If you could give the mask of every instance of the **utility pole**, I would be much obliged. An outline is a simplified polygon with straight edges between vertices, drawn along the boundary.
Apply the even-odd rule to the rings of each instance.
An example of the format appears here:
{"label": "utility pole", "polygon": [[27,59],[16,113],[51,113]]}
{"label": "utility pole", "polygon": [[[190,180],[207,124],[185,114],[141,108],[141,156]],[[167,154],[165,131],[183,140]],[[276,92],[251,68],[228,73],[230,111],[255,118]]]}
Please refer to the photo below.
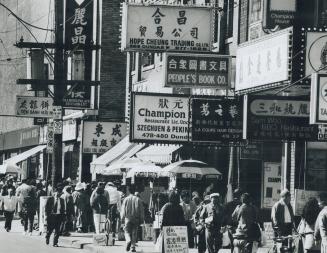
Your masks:
{"label": "utility pole", "polygon": [[[55,45],[54,68],[54,79],[55,83],[54,88],[54,106],[60,106],[62,109],[62,104],[64,96],[66,89],[64,80],[66,79],[64,64],[64,50],[62,46],[64,42],[63,39],[64,23],[63,16],[64,8],[63,4],[64,0],[55,0],[55,4],[54,8],[55,14]],[[55,133],[54,136],[53,152],[52,161],[52,170],[51,174],[52,186],[55,187],[57,183],[61,173],[62,163],[62,133]],[[61,121],[60,123],[62,124],[62,115],[61,119],[53,121]]]}

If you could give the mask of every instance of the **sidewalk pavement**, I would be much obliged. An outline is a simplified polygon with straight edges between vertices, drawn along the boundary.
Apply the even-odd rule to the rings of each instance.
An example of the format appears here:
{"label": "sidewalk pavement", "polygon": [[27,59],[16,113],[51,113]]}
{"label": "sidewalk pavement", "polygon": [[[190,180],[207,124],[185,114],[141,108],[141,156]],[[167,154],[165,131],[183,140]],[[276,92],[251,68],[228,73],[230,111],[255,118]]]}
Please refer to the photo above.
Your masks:
{"label": "sidewalk pavement", "polygon": [[[85,250],[85,253],[125,253],[125,241],[115,241],[115,246],[97,246],[93,244],[93,237],[94,233],[71,233],[71,235],[66,237],[61,236],[59,239],[59,245]],[[154,247],[154,243],[151,241],[139,241],[136,248],[137,252],[152,253],[156,253]],[[19,220],[14,220],[13,223],[12,230],[18,231],[22,231],[22,228],[20,224]],[[259,248],[258,253],[269,253],[271,248],[271,244],[265,247]],[[39,235],[38,231],[33,231],[33,235],[38,235],[32,237],[45,242],[44,235]],[[221,249],[218,253],[230,253],[230,249]],[[197,253],[197,249],[190,249],[188,253]],[[0,220],[0,228],[4,227],[4,222]]]}

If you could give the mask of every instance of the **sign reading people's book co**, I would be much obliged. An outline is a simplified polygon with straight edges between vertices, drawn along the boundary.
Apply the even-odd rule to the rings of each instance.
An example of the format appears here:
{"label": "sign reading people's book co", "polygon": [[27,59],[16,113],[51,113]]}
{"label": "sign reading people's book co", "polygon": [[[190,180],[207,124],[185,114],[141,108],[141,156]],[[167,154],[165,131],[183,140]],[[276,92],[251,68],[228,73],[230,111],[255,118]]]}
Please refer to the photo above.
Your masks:
{"label": "sign reading people's book co", "polygon": [[213,28],[214,24],[213,17],[213,7],[201,7],[158,5],[152,5],[148,6],[131,4],[123,4],[123,13],[122,50],[139,50],[184,51],[211,51],[213,38]]}
{"label": "sign reading people's book co", "polygon": [[318,126],[309,124],[310,106],[310,102],[297,97],[274,97],[274,98],[262,96],[244,96],[244,102],[245,110],[247,114],[244,118],[244,125],[243,136],[245,139],[264,140],[299,140],[314,141],[318,139]]}
{"label": "sign reading people's book co", "polygon": [[131,141],[148,142],[163,142],[170,143],[187,142],[189,129],[188,127],[189,113],[189,99],[187,96],[166,94],[132,93],[131,120]]}
{"label": "sign reading people's book co", "polygon": [[166,86],[179,87],[207,87],[227,89],[230,83],[231,57],[222,55],[205,54],[167,53],[165,59],[165,82]]}

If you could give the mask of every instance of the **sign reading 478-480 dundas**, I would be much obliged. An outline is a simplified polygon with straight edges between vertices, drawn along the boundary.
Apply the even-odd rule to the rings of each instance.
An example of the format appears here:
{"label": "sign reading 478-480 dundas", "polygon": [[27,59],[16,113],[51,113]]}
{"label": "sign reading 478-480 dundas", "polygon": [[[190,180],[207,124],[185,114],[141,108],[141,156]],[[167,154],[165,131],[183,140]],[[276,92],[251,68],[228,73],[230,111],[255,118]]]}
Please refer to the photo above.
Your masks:
{"label": "sign reading 478-480 dundas", "polygon": [[164,142],[169,143],[187,142],[189,133],[189,97],[164,94],[155,94],[133,93],[132,97],[131,130],[131,140],[134,141],[145,142],[156,142],[160,143]]}

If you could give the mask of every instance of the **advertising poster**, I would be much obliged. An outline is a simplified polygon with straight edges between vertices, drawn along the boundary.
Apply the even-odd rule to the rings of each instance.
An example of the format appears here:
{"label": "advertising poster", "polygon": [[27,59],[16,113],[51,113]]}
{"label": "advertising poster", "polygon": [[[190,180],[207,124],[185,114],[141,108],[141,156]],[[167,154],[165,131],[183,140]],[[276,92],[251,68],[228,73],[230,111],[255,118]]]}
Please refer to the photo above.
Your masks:
{"label": "advertising poster", "polygon": [[310,114],[310,124],[327,124],[327,74],[322,74],[314,73],[311,78],[310,109],[311,107]]}
{"label": "advertising poster", "polygon": [[83,131],[83,153],[102,154],[104,153],[117,144],[121,140],[126,136],[127,132],[127,124],[120,122],[84,122]]}
{"label": "advertising poster", "polygon": [[263,183],[263,193],[262,204],[262,208],[272,208],[272,207],[280,198],[281,186],[282,188],[281,179],[281,173],[282,173],[281,169],[281,165],[282,164],[278,163],[265,162],[264,164]]}
{"label": "advertising poster", "polygon": [[245,110],[247,114],[244,118],[244,139],[255,140],[297,140],[297,141],[301,140],[314,141],[318,139],[318,126],[309,124],[310,108],[310,102],[296,97],[283,97],[281,96],[272,98],[268,96],[245,96],[244,102]]}
{"label": "advertising poster", "polygon": [[122,50],[147,50],[152,51],[156,50],[165,51],[211,51],[213,38],[213,7],[207,7],[175,6],[163,5],[160,6],[152,5],[147,6],[141,5],[123,4],[123,27],[125,27],[122,33]]}
{"label": "advertising poster", "polygon": [[176,96],[167,94],[156,94],[132,93],[131,120],[131,140],[136,141],[145,142],[143,141],[173,143],[186,142],[188,141],[189,125],[188,127],[189,119],[189,98],[181,95]]}
{"label": "advertising poster", "polygon": [[197,142],[218,142],[241,141],[243,132],[243,101],[236,99],[230,99],[223,97],[217,99],[205,98],[191,98],[192,112],[192,141]]}
{"label": "advertising poster", "polygon": [[288,27],[292,26],[294,22],[297,5],[297,0],[266,0],[266,5],[264,24],[265,28],[272,29],[278,26],[282,29]]}
{"label": "advertising poster", "polygon": [[188,253],[189,251],[188,240],[187,227],[185,226],[165,226],[167,227],[163,227],[163,232],[164,248],[166,253]]}
{"label": "advertising poster", "polygon": [[209,87],[225,89],[229,88],[230,82],[231,60],[230,56],[215,55],[191,54],[187,54],[167,53],[165,59],[165,86],[190,87]]}

